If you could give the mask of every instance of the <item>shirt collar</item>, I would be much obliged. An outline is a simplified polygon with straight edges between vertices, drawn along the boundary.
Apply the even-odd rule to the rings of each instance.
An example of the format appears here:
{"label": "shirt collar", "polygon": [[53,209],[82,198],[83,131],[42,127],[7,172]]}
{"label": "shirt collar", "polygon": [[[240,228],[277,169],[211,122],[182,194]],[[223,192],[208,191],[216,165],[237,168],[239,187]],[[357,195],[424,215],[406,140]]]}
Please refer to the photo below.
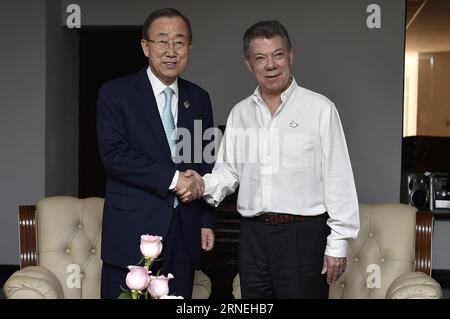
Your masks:
{"label": "shirt collar", "polygon": [[[291,82],[290,86],[282,93],[281,94],[281,99],[283,104],[289,100],[289,99],[295,91],[298,86],[298,85],[294,77],[291,76],[292,81]],[[255,90],[253,94],[253,98],[255,101],[256,102],[258,100],[263,101],[260,90],[260,89],[259,85]]]}
{"label": "shirt collar", "polygon": [[168,86],[160,81],[153,73],[150,68],[149,66],[147,69],[147,74],[153,90],[155,97],[161,94],[168,87],[170,87],[174,92],[175,96],[178,96],[178,76],[177,78],[172,84]]}

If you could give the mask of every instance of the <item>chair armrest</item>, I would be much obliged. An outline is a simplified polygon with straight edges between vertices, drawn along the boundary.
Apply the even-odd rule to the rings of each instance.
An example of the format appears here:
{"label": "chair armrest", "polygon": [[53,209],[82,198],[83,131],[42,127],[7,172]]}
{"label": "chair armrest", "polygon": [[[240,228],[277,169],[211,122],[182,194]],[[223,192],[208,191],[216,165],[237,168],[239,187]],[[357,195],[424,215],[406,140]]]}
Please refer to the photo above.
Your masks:
{"label": "chair armrest", "polygon": [[63,299],[64,297],[63,291],[60,283],[56,276],[46,268],[39,266],[29,266],[17,271],[8,279],[3,287],[4,296],[8,299]]}
{"label": "chair armrest", "polygon": [[239,272],[234,278],[233,280],[232,287],[233,288],[232,293],[235,299],[241,299],[241,292],[240,281]]}
{"label": "chair armrest", "polygon": [[210,279],[204,272],[200,271],[195,271],[194,281],[192,295],[192,299],[207,299],[210,297],[211,291],[211,281]]}
{"label": "chair armrest", "polygon": [[442,298],[442,294],[441,285],[432,278],[424,273],[420,272],[410,272],[402,275],[393,281],[387,291],[386,295],[386,299],[438,299]]}

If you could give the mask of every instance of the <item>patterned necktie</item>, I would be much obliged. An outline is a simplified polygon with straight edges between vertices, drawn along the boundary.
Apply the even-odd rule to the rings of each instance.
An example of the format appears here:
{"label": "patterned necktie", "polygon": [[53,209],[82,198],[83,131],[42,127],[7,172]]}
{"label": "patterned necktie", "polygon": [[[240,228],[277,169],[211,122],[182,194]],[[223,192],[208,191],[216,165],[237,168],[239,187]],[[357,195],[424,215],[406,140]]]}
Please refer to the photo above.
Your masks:
{"label": "patterned necktie", "polygon": [[[171,109],[171,99],[174,92],[169,86],[164,91],[165,99],[165,103],[163,111],[161,116],[163,125],[170,149],[172,158],[174,158],[175,153],[176,139],[175,127],[173,115]],[[176,196],[174,199],[174,208],[178,206],[178,199]]]}

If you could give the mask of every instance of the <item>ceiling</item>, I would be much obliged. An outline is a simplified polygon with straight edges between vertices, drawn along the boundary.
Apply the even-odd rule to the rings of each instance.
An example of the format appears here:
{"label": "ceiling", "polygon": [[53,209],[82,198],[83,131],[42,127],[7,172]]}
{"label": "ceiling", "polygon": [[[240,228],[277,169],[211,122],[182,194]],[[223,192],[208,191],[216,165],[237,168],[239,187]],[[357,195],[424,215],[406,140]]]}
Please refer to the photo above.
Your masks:
{"label": "ceiling", "polygon": [[407,27],[406,34],[406,52],[437,52],[450,51],[450,0],[408,0],[406,6],[406,23]]}
{"label": "ceiling", "polygon": [[406,52],[437,52],[450,51],[450,0],[407,0],[406,17],[406,23],[407,27],[406,34]]}

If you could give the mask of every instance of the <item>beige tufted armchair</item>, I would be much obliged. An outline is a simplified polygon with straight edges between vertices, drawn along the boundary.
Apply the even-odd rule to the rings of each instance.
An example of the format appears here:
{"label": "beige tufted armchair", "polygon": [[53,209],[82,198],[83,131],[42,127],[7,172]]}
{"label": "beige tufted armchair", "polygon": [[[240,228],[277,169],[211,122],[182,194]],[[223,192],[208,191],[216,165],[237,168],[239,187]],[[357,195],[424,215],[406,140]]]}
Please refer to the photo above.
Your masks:
{"label": "beige tufted armchair", "polygon": [[[329,288],[329,299],[396,299],[400,298],[435,299],[442,298],[442,291],[440,286],[431,276],[431,255],[433,220],[432,213],[419,212],[413,207],[403,204],[384,204],[376,205],[360,204],[360,231],[357,238],[349,241],[347,261],[347,270],[338,281]],[[239,274],[233,280],[233,295],[236,299],[241,297],[239,279]]]}
{"label": "beige tufted armchair", "polygon": [[[100,198],[91,198],[81,199],[63,196],[43,198],[34,206],[21,206],[19,213],[20,251],[21,268],[8,279],[3,288],[6,299],[23,299],[27,298],[38,299],[73,299],[100,298],[101,261],[100,256],[101,231],[103,207],[104,200]],[[209,297],[211,292],[211,281],[202,271],[196,271],[193,290],[193,299],[205,299]]]}

